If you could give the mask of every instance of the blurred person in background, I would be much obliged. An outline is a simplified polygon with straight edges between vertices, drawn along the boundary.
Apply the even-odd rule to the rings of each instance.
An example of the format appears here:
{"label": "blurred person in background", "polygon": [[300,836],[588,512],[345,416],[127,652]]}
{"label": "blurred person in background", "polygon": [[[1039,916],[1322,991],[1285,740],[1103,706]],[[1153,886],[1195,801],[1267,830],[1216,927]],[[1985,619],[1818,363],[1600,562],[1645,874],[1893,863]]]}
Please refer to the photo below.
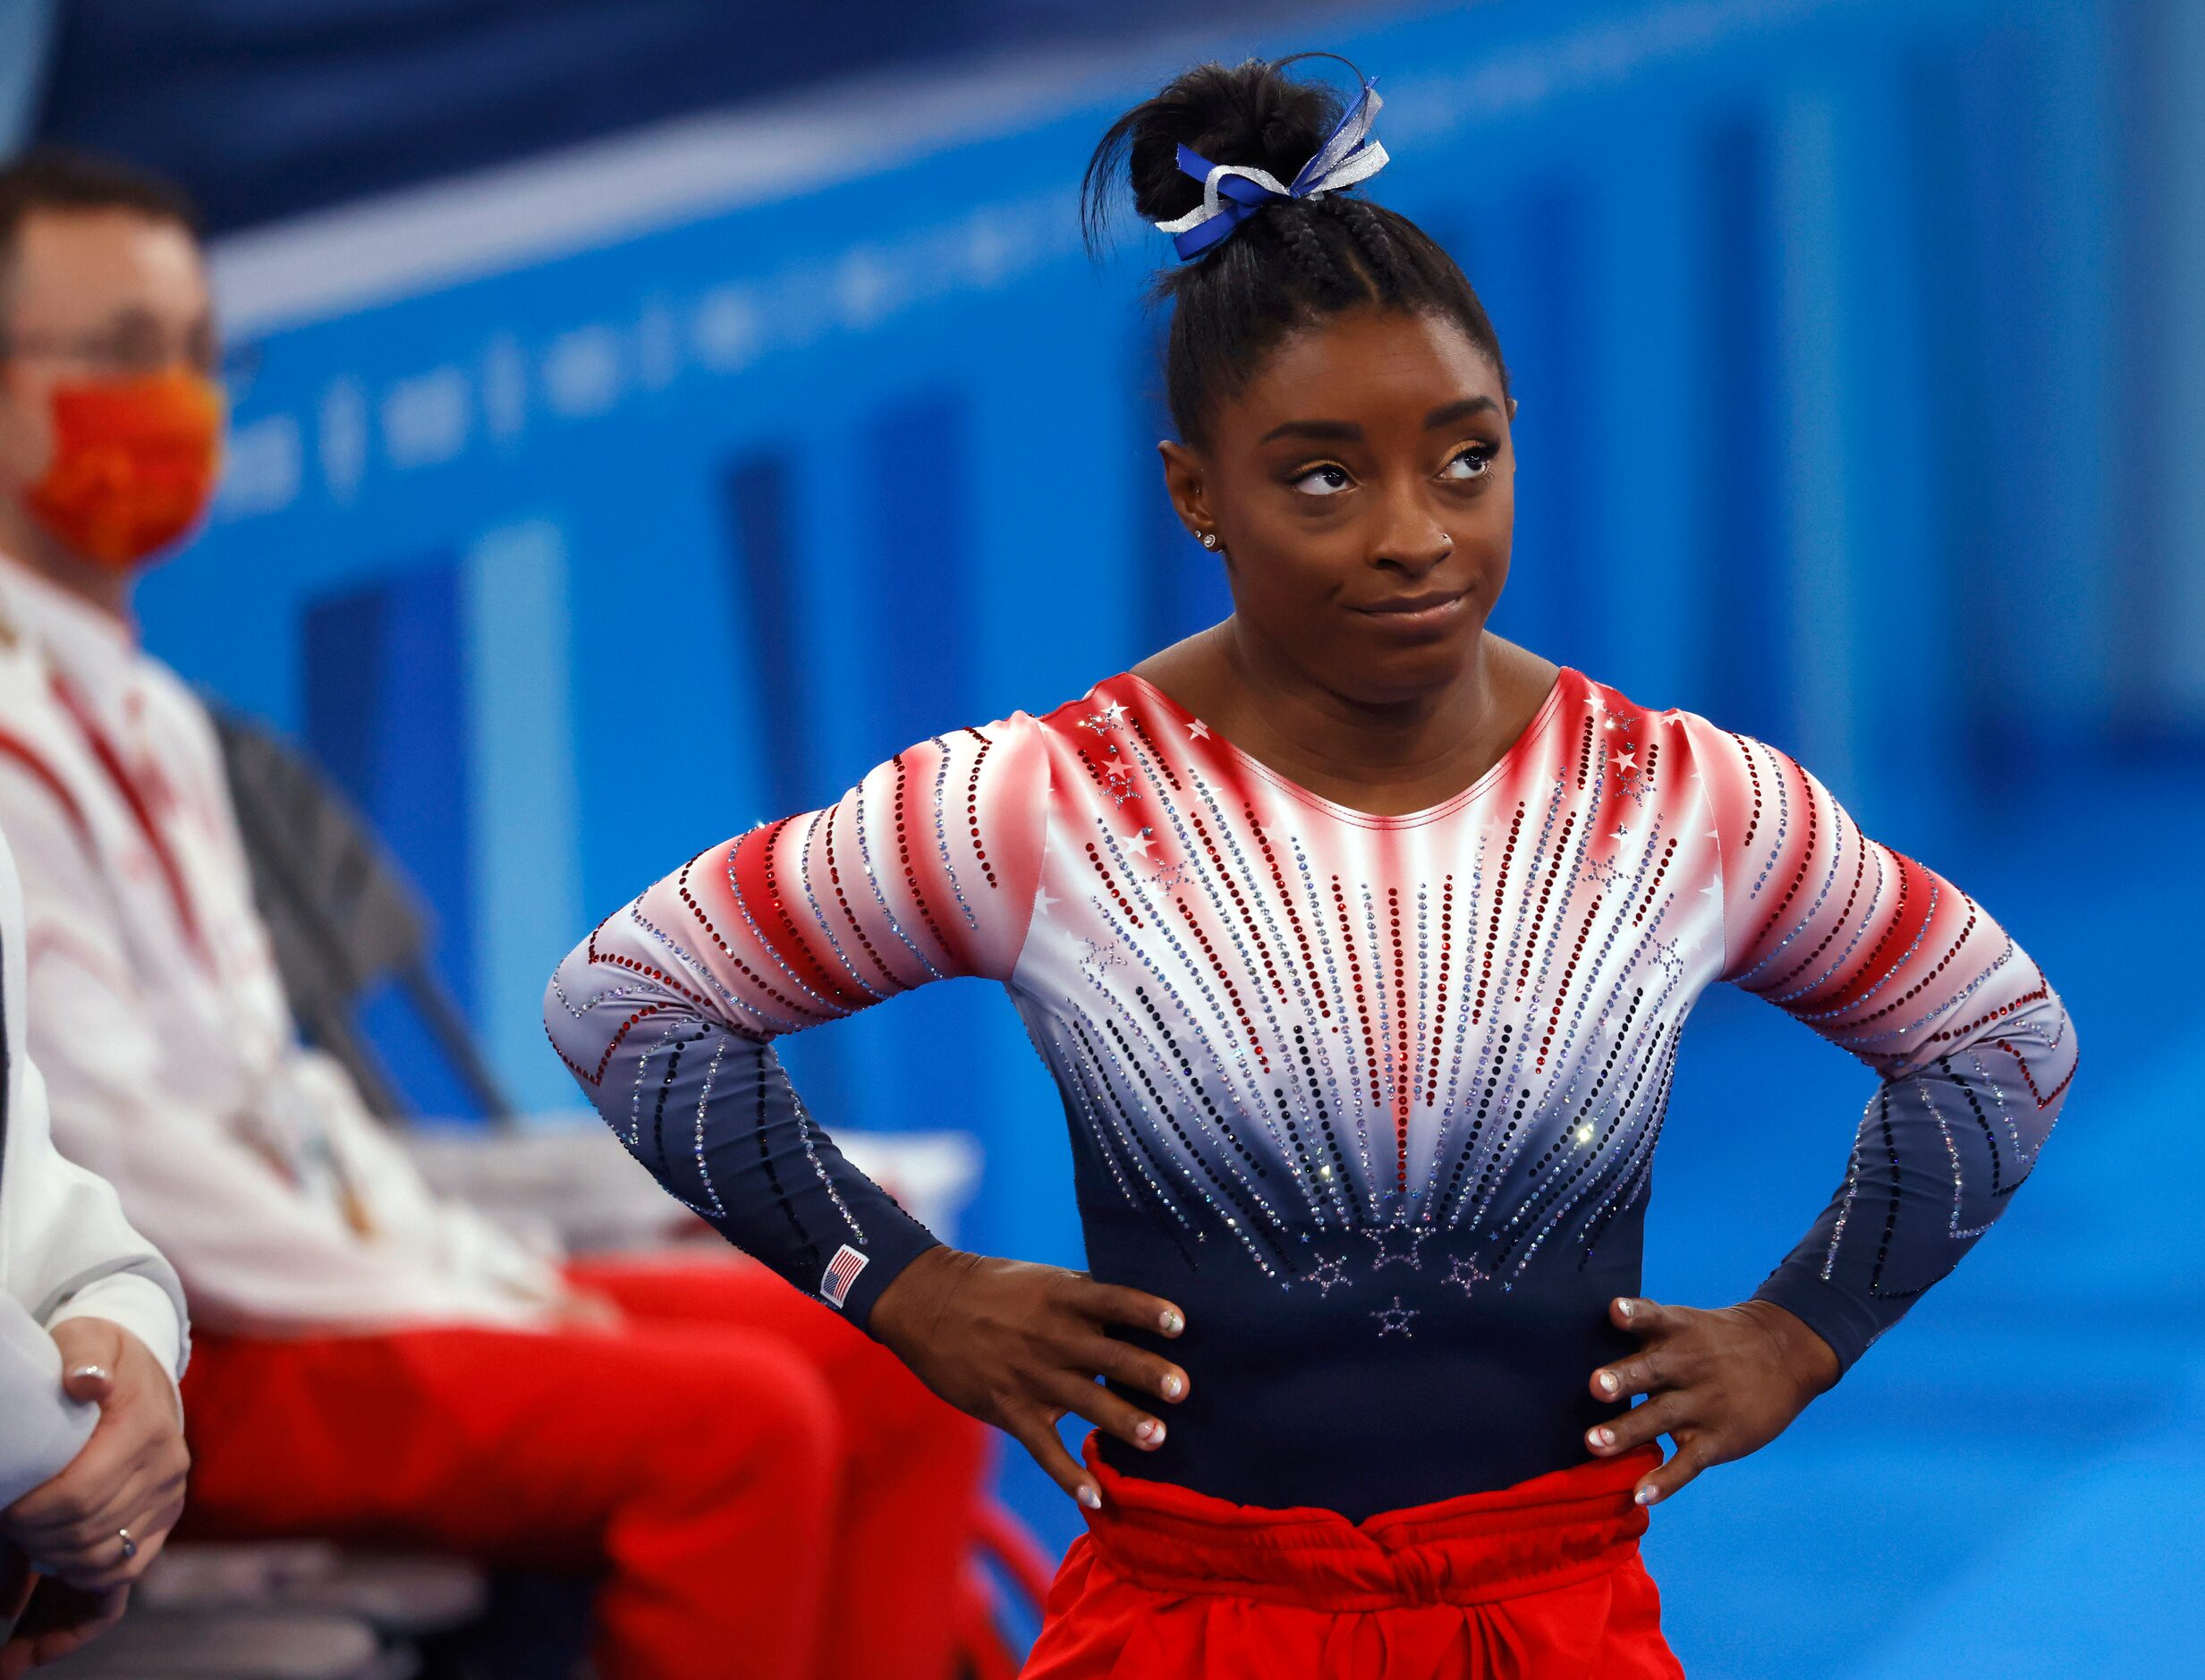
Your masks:
{"label": "blurred person in background", "polygon": [[[2032,1168],[2074,1075],[2075,1035],[2043,974],[1985,910],[1932,871],[1867,838],[1823,786],[1785,754],[1683,711],[1650,708],[1485,628],[1513,558],[1515,403],[1497,332],[1456,263],[1411,220],[1350,193],[1385,164],[1368,84],[1352,107],[1278,64],[1193,68],[1112,127],[1088,170],[1090,230],[1120,185],[1176,245],[1166,382],[1178,437],[1160,447],[1175,513],[1226,568],[1233,615],[1049,711],[939,734],[876,768],[838,802],[717,844],[596,928],[551,981],[546,1022],[604,1116],[678,1198],[894,1348],[940,1393],[1012,1433],[1086,1510],[1026,1673],[1053,1680],[1200,1673],[1400,1680],[1680,1675],[1638,1547],[1652,1504],[1770,1441],[1958,1261]],[[771,1040],[953,975],[1001,981],[1064,1094],[1090,1270],[1084,1274],[947,1249],[844,1158],[793,1090]],[[1707,1311],[1640,1297],[1643,1215],[1679,1032],[1703,990],[1735,982],[1853,1053],[1878,1076],[1828,1207],[1750,1300]],[[1789,1124],[1784,1094],[1740,1072],[1738,1099]],[[655,1105],[703,1116],[671,1139],[636,1124]],[[1067,1414],[1094,1425],[1082,1464],[1056,1433]]]}
{"label": "blurred person in background", "polygon": [[76,1650],[122,1616],[133,1582],[154,1561],[182,1510],[188,1461],[176,1383],[188,1353],[184,1298],[174,1269],[126,1221],[112,1187],[58,1154],[51,1141],[45,1084],[25,1050],[25,944],[21,897],[13,857],[0,838],[0,1680]]}
{"label": "blurred person in background", "polygon": [[159,180],[79,156],[43,152],[0,172],[0,819],[18,850],[27,910],[31,1046],[52,1087],[55,1136],[72,1158],[110,1175],[131,1215],[175,1261],[203,1329],[183,1396],[195,1466],[191,1532],[235,1539],[307,1535],[444,1549],[492,1565],[599,1570],[595,1654],[606,1678],[721,1675],[734,1649],[759,1674],[938,1677],[949,1672],[985,1436],[852,1328],[755,1266],[631,1262],[560,1267],[466,1207],[437,1198],[335,1061],[298,1045],[251,887],[211,719],[179,677],[137,645],[131,600],[140,570],[195,527],[216,485],[224,416],[209,285],[190,208]]}

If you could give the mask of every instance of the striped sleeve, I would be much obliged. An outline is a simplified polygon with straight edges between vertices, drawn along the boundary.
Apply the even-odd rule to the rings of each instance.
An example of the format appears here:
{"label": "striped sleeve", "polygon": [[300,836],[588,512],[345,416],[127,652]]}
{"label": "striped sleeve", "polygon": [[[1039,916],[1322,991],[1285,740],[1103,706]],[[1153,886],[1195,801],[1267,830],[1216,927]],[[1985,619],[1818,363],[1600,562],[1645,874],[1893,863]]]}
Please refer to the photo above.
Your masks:
{"label": "striped sleeve", "polygon": [[2034,962],[1979,904],[1929,868],[1868,838],[1822,785],[1785,753],[1686,717],[1721,856],[1726,979],[1768,1000],[1878,1073],[1836,1193],[1813,1226],[1756,1294],[1790,1310],[1823,1336],[1846,1368],[1989,1229],[2030,1171],[2058,1115],[2076,1068],[2076,1038],[2062,1004]]}
{"label": "striped sleeve", "polygon": [[563,963],[547,988],[545,1019],[554,1046],[603,1117],[670,1193],[789,1281],[865,1325],[879,1293],[935,1239],[844,1158],[794,1090],[770,1045],[776,1037],[840,1018],[929,980],[964,976],[1007,980],[1017,963],[1039,887],[1049,772],[1038,724],[1023,712],[995,725],[929,739],[877,767],[835,804],[757,827],[696,857],[598,927]]}

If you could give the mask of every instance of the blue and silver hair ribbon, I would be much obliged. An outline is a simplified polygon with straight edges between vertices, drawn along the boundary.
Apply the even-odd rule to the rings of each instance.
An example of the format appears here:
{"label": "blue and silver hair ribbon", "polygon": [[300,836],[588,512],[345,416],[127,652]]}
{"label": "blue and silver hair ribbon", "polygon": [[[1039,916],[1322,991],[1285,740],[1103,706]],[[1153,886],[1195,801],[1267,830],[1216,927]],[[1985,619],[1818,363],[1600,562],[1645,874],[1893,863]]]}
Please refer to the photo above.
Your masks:
{"label": "blue and silver hair ribbon", "polygon": [[1382,103],[1371,81],[1365,80],[1360,98],[1290,184],[1282,185],[1275,176],[1259,167],[1212,164],[1183,144],[1176,149],[1181,172],[1204,183],[1203,203],[1183,216],[1155,225],[1174,236],[1176,253],[1182,260],[1193,259],[1228,236],[1255,211],[1272,200],[1310,199],[1353,186],[1378,172],[1389,159],[1383,147],[1370,136],[1370,126]]}

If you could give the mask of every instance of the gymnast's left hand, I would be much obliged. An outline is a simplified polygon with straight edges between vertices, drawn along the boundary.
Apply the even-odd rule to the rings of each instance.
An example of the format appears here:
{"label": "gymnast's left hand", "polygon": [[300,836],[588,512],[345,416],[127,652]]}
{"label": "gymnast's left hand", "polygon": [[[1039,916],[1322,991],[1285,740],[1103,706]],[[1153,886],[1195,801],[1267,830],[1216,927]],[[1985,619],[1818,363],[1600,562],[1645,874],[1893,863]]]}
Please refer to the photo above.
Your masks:
{"label": "gymnast's left hand", "polygon": [[1641,1297],[1616,1297],[1609,1304],[1611,1321],[1642,1340],[1639,1353],[1601,1367],[1588,1380],[1592,1395],[1607,1403],[1645,1395],[1645,1402],[1588,1431],[1587,1445],[1596,1457],[1615,1457],[1668,1434],[1676,1449],[1661,1466],[1640,1481],[1633,1498],[1643,1506],[1665,1499],[1709,1467],[1745,1456],[1777,1438],[1815,1396],[1835,1385],[1841,1370],[1829,1345],[1794,1314],[1768,1301],[1754,1300],[1716,1311],[1666,1305]]}

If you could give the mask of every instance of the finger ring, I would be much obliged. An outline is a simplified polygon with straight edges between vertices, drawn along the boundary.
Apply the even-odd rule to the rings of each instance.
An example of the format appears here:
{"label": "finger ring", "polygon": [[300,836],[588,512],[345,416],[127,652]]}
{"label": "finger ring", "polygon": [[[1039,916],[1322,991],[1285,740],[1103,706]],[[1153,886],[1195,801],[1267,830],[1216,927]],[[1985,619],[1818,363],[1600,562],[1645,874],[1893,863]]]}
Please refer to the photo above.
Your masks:
{"label": "finger ring", "polygon": [[122,1545],[122,1560],[125,1562],[133,1560],[138,1554],[139,1547],[125,1527],[117,1531]]}

